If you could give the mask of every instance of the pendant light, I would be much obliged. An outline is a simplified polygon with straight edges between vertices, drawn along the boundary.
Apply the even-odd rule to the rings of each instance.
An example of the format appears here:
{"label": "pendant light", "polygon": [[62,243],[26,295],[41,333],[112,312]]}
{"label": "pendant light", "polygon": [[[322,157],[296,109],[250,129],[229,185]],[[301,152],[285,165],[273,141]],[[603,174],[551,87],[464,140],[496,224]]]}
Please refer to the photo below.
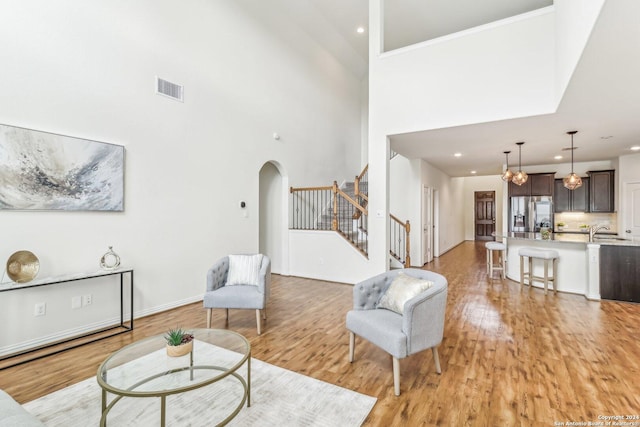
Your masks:
{"label": "pendant light", "polygon": [[506,169],[502,176],[502,180],[507,182],[512,180],[513,176],[514,176],[513,172],[509,169],[508,154],[509,156],[510,151],[503,151],[506,156]]}
{"label": "pendant light", "polygon": [[574,150],[573,137],[578,131],[570,131],[566,133],[571,135],[571,173],[563,178],[563,183],[564,187],[570,190],[574,190],[582,185],[582,179],[578,175],[574,173]]}
{"label": "pendant light", "polygon": [[520,186],[527,182],[528,176],[526,173],[521,170],[521,148],[524,143],[525,142],[517,142],[516,145],[518,145],[519,149],[519,161],[518,172],[513,176],[512,181],[516,185]]}

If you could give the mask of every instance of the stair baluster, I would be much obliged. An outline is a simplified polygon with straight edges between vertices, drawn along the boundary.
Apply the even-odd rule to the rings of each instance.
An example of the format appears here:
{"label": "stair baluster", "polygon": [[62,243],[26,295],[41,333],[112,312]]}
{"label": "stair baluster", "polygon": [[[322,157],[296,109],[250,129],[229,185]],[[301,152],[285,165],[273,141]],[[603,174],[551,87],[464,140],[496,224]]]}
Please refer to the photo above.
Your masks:
{"label": "stair baluster", "polygon": [[[333,230],[340,234],[365,256],[368,256],[368,164],[355,179],[353,183],[346,183],[341,189],[335,180],[332,185],[323,187],[290,188],[291,202],[290,229],[317,230]],[[390,214],[390,228],[391,240],[390,254],[406,267],[410,267],[410,227],[409,220],[405,223]]]}

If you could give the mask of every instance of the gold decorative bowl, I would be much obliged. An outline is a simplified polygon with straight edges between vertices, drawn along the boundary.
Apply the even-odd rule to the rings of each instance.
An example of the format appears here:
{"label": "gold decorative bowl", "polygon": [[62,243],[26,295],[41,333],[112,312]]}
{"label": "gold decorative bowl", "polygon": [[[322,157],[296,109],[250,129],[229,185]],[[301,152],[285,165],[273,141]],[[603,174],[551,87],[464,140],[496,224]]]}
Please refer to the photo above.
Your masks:
{"label": "gold decorative bowl", "polygon": [[16,252],[9,257],[6,266],[7,273],[10,279],[18,283],[25,283],[31,281],[37,276],[39,269],[39,260],[32,252],[24,250]]}

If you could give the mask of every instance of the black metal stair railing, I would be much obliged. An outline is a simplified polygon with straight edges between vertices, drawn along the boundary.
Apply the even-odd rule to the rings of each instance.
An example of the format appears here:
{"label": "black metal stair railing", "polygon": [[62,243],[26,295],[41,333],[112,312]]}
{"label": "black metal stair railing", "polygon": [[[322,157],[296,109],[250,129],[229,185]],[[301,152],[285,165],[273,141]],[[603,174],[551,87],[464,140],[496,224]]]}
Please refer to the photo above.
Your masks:
{"label": "black metal stair railing", "polygon": [[353,186],[347,186],[346,191],[339,188],[335,181],[332,187],[325,187],[290,188],[291,200],[290,229],[307,230],[332,230],[338,232],[364,255],[368,256],[368,242],[367,225],[368,215],[367,210],[356,202],[355,196],[352,192]]}
{"label": "black metal stair railing", "polygon": [[290,188],[291,200],[290,204],[291,210],[289,217],[290,221],[289,228],[301,230],[331,230],[332,226],[333,214],[332,210],[333,202],[333,187],[329,186],[326,187]]}
{"label": "black metal stair railing", "polygon": [[[332,230],[339,233],[364,255],[368,257],[368,164],[356,178],[353,183],[347,183],[340,189],[335,181],[332,186],[318,187],[290,188],[291,199],[290,206],[290,229],[305,230]],[[389,218],[390,248],[390,255],[406,267],[410,267],[410,226],[409,221],[403,222],[396,217],[390,214]]]}

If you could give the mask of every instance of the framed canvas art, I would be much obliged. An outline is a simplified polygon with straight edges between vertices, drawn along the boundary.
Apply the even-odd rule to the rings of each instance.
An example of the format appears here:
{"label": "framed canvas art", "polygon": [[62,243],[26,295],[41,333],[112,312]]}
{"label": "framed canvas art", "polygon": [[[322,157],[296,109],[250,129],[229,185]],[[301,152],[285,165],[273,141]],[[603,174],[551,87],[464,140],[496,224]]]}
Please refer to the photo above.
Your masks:
{"label": "framed canvas art", "polygon": [[54,210],[77,211],[124,211],[124,146],[100,142],[0,124],[0,210]]}

